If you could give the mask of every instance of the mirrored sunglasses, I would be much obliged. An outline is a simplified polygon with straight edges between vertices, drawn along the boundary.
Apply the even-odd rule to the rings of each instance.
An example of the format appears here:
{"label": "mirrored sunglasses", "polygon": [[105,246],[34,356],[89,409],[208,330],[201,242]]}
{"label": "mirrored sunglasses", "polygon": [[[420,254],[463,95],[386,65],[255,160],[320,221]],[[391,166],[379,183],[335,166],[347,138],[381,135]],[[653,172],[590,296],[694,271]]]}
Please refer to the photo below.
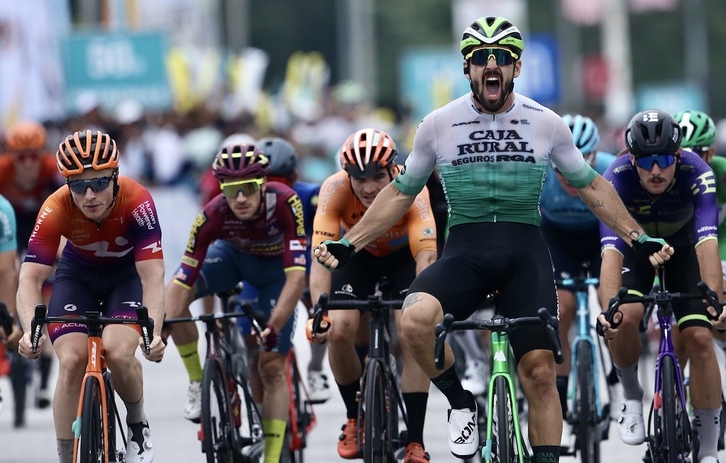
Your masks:
{"label": "mirrored sunglasses", "polygon": [[69,180],[67,183],[71,191],[77,194],[85,194],[89,187],[94,193],[98,193],[107,189],[114,177],[112,175],[107,177],[98,177],[90,179]]}
{"label": "mirrored sunglasses", "polygon": [[671,154],[662,154],[660,155],[656,155],[641,157],[636,158],[635,161],[637,166],[643,169],[648,170],[652,169],[654,164],[657,164],[662,170],[674,164],[675,162],[675,155]]}
{"label": "mirrored sunglasses", "polygon": [[250,180],[246,180],[220,184],[220,189],[227,198],[234,199],[241,193],[245,196],[248,197],[259,191],[264,180],[262,179],[254,179]]}
{"label": "mirrored sunglasses", "polygon": [[472,65],[481,66],[486,66],[489,61],[493,56],[498,66],[507,66],[512,64],[515,59],[515,55],[510,50],[502,48],[481,48],[476,50],[475,50],[467,57]]}

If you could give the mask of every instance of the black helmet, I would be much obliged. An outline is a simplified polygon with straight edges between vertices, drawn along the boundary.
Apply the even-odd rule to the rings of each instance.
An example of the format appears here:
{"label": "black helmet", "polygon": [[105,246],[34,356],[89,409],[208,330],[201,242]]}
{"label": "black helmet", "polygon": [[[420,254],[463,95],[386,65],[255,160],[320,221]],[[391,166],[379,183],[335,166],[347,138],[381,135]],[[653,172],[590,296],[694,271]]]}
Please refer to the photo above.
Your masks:
{"label": "black helmet", "polygon": [[294,175],[297,164],[297,155],[296,150],[292,144],[282,138],[276,137],[261,138],[257,143],[259,149],[260,148],[270,161],[270,171],[268,175],[284,177],[290,177]]}
{"label": "black helmet", "polygon": [[628,150],[636,157],[660,154],[674,154],[680,145],[682,135],[680,126],[670,114],[664,111],[656,109],[649,109],[636,114],[629,123],[625,133],[625,140]]}

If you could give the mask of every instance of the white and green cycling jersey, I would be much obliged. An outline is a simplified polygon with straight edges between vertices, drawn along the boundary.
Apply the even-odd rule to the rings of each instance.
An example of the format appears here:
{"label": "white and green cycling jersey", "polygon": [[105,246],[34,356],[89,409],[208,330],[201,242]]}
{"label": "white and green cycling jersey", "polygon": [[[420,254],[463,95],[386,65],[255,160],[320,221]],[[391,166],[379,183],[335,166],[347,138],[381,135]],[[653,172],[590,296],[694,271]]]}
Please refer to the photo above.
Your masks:
{"label": "white and green cycling jersey", "polygon": [[552,161],[572,185],[579,188],[588,185],[598,175],[585,161],[575,144],[569,128],[557,114],[529,98],[515,93],[514,105],[507,111],[496,115],[479,112],[468,93],[424,117],[415,135],[413,150],[406,161],[404,171],[394,180],[394,184],[403,194],[414,195],[421,191],[434,168],[438,168],[448,204],[448,227],[465,223],[492,222],[505,221],[539,225],[541,220],[539,201],[547,168]]}

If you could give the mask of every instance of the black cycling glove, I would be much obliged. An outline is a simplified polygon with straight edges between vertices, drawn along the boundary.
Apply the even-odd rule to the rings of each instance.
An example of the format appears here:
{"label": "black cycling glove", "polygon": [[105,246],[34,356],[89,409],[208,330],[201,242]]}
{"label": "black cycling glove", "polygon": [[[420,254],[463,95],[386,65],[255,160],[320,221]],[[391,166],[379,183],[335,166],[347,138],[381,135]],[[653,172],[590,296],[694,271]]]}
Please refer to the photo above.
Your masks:
{"label": "black cycling glove", "polygon": [[344,237],[337,241],[327,240],[322,243],[326,246],[328,252],[334,256],[338,261],[337,269],[341,268],[349,262],[356,253],[355,246],[350,243],[345,237]]}
{"label": "black cycling glove", "polygon": [[651,255],[661,250],[667,243],[661,238],[653,238],[644,233],[631,242],[632,248],[638,256],[648,261]]}

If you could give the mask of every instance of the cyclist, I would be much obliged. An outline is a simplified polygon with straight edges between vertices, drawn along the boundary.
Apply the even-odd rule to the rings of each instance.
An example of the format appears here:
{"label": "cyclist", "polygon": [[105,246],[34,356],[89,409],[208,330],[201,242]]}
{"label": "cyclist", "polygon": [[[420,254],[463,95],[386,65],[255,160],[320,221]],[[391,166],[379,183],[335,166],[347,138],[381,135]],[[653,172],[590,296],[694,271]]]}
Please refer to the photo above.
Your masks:
{"label": "cyclist", "polygon": [[[629,215],[609,183],[592,169],[575,145],[567,125],[555,113],[531,99],[513,92],[513,80],[521,73],[523,43],[519,30],[503,17],[481,17],[465,29],[461,44],[464,72],[473,90],[425,117],[414,136],[414,147],[401,174],[380,193],[362,220],[339,241],[327,241],[314,250],[315,258],[329,269],[344,266],[357,251],[386,230],[408,210],[435,166],[439,169],[449,205],[449,233],[442,257],[416,277],[407,294],[401,321],[404,337],[412,348],[416,360],[449,401],[449,448],[455,456],[468,458],[476,454],[479,444],[475,400],[461,385],[455,369],[452,351],[447,346],[444,373],[436,370],[433,359],[435,325],[443,319],[444,310],[462,321],[478,308],[486,295],[498,289],[503,315],[510,317],[533,315],[542,306],[555,313],[556,301],[552,264],[539,228],[540,216],[538,204],[545,172],[552,160],[597,216],[611,225],[655,264],[668,260],[672,250],[666,243],[649,238]],[[555,361],[545,327],[522,327],[510,335],[522,386],[528,400],[530,440],[534,463],[559,461],[562,418],[555,382]]]}
{"label": "cyclist", "polygon": [[[30,325],[35,306],[42,303],[41,286],[51,272],[61,237],[68,239],[58,263],[48,308],[49,316],[82,315],[88,310],[95,310],[101,301],[106,316],[136,318],[135,308],[142,304],[148,307],[151,317],[156,321],[149,360],[161,360],[165,347],[159,335],[164,314],[164,268],[160,229],[153,199],[145,188],[129,178],[118,176],[119,153],[115,142],[108,134],[87,130],[73,133],[60,144],[56,155],[58,168],[65,179],[67,187],[61,187],[42,204],[20,273],[17,308],[25,332],[19,346],[20,353],[27,358],[37,358],[39,354],[31,352]],[[142,367],[134,355],[140,341],[140,328],[130,325],[112,325],[104,328],[103,335],[108,367],[112,374],[113,387],[127,407],[128,439],[126,462],[147,462],[154,461],[149,426],[144,410]],[[59,360],[59,371],[53,408],[60,463],[71,462],[73,454],[73,429],[87,354],[87,329],[73,324],[50,324],[48,331]]]}
{"label": "cyclist", "polygon": [[[391,297],[403,298],[414,276],[435,261],[437,256],[436,228],[428,194],[428,190],[424,189],[405,213],[405,217],[388,227],[385,235],[362,248],[346,269],[332,274],[317,264],[311,268],[311,293],[313,301],[317,301],[321,293],[330,293],[332,299],[365,299],[376,291],[375,284],[385,276],[392,280]],[[325,180],[320,191],[320,200],[314,223],[313,242],[319,244],[328,239],[339,239],[342,230],[349,230],[365,216],[368,208],[382,189],[402,171],[394,162],[398,153],[394,140],[386,132],[368,128],[360,130],[350,135],[339,150],[342,169]],[[329,341],[329,363],[346,409],[347,419],[338,443],[338,453],[343,458],[350,459],[359,458],[357,436],[358,397],[362,370],[354,342],[361,319],[360,311],[340,310],[328,312],[331,326],[328,332],[317,336],[316,342]],[[422,463],[428,460],[423,444],[423,430],[429,384],[428,378],[411,356],[405,342],[401,339],[403,359],[401,386],[408,416],[408,438],[404,463]],[[396,326],[400,317],[395,310]]]}
{"label": "cyclist", "polygon": [[[258,369],[264,389],[262,416],[265,438],[265,463],[279,462],[288,414],[289,393],[285,379],[285,357],[291,345],[295,316],[295,308],[305,286],[306,241],[302,203],[294,190],[280,183],[265,181],[271,163],[256,144],[226,145],[217,154],[213,163],[213,171],[222,192],[210,201],[198,215],[191,229],[188,244],[175,277],[167,285],[167,307],[170,318],[190,316],[189,305],[193,300],[211,294],[230,291],[239,281],[247,281],[259,290],[259,307],[270,318],[261,336],[264,351],[260,352]],[[198,352],[198,332],[195,323],[173,324],[172,335],[190,379],[189,400],[184,411],[185,418],[198,422],[201,414],[201,388],[202,370]]]}
{"label": "cyclist", "polygon": [[[598,277],[600,268],[599,223],[597,218],[583,201],[575,188],[554,165],[550,164],[544,183],[540,205],[542,216],[541,228],[543,236],[550,251],[556,279],[575,278],[579,273],[583,262],[587,262],[593,276]],[[563,416],[567,417],[567,394],[568,382],[571,366],[571,350],[568,338],[570,330],[576,311],[576,299],[572,289],[557,289],[557,295],[559,306],[559,331],[562,344],[563,363],[556,366],[556,384]],[[578,114],[567,114],[561,117],[569,127],[576,145],[588,164],[593,168],[602,175],[615,158],[612,154],[596,151],[600,138],[598,128],[591,118]],[[561,447],[569,452],[575,441],[570,424],[564,420]]]}
{"label": "cyclist", "polygon": [[[13,321],[15,314],[15,295],[18,283],[17,258],[17,248],[16,223],[14,211],[9,201],[0,194],[0,272],[3,276],[0,280],[0,303],[7,307],[4,312],[0,313],[0,371],[9,370],[9,361],[6,355],[6,351],[15,349],[21,334],[19,327]],[[0,391],[0,410],[2,407],[2,395]],[[0,375],[5,375],[8,371],[4,371]]]}
{"label": "cyclist", "polygon": [[[44,126],[35,121],[20,121],[10,126],[4,136],[4,145],[8,152],[0,156],[0,193],[10,202],[16,213],[18,247],[17,252],[21,262],[24,257],[27,244],[34,226],[37,215],[44,200],[64,183],[58,172],[55,159],[47,149],[47,131]],[[11,376],[17,401],[21,403],[21,407],[16,408],[15,423],[21,427],[24,423],[26,386],[30,377],[28,369],[34,370],[27,360],[13,354]],[[54,354],[48,345],[40,358],[38,371],[40,379],[36,397],[36,405],[40,408],[47,408],[50,404],[48,386]],[[44,302],[50,297],[52,275],[43,286]]]}
{"label": "cyclist", "polygon": [[[715,150],[713,146],[716,138],[716,126],[711,117],[700,111],[690,110],[676,113],[673,117],[681,127],[682,135],[681,147],[689,149],[699,155],[714,170],[716,194],[716,200],[719,211],[718,233],[719,253],[721,260],[722,272],[726,281],[726,158],[719,156],[715,156]],[[724,435],[723,431],[726,427],[726,403],[722,394],[720,426],[722,430],[720,434],[718,445],[719,450],[724,449]],[[726,354],[726,333],[718,330],[712,330],[714,342]],[[675,329],[673,338],[677,348],[681,346]],[[679,364],[685,368],[687,359],[679,355]],[[717,356],[720,368],[724,368],[722,358]]]}
{"label": "cyclist", "polygon": [[[320,185],[306,182],[298,181],[298,172],[297,168],[298,156],[296,148],[285,139],[277,137],[267,137],[259,140],[258,144],[270,161],[270,171],[267,180],[282,183],[294,189],[300,198],[303,206],[308,247],[306,255],[310,253],[309,247],[312,237],[313,221],[317,208]],[[323,370],[323,362],[326,350],[326,344],[311,343],[311,356],[308,366],[308,375],[307,375],[309,398],[312,403],[324,403],[331,397],[331,391],[327,376]],[[306,266],[307,281],[306,289],[303,293],[303,301],[309,312],[312,306],[309,290],[310,259]],[[250,297],[255,289],[247,284],[245,291],[250,288]]]}
{"label": "cyclist", "polygon": [[[680,148],[681,129],[671,115],[664,111],[655,109],[640,112],[631,119],[625,133],[626,149],[604,174],[647,233],[668,240],[675,249],[675,255],[665,264],[666,274],[665,286],[669,291],[698,292],[696,284],[700,278],[722,297],[723,283],[718,253],[715,183],[713,172],[697,154]],[[711,322],[702,301],[675,301],[673,307],[683,346],[691,362],[689,390],[699,437],[699,462],[717,462],[717,443],[719,427],[721,380],[711,338]],[[622,325],[614,330],[601,314],[598,319],[603,329],[623,391],[623,402],[618,428],[620,438],[625,444],[638,445],[646,439],[642,410],[643,391],[638,379],[638,359],[642,348],[639,325],[644,313],[644,304],[628,304],[621,307]],[[607,225],[601,225],[602,260],[600,294],[602,308],[607,308],[609,299],[615,296],[622,285],[631,291],[646,295],[652,287],[655,275],[652,268],[639,261],[618,236]],[[720,320],[716,326],[724,326]]]}

